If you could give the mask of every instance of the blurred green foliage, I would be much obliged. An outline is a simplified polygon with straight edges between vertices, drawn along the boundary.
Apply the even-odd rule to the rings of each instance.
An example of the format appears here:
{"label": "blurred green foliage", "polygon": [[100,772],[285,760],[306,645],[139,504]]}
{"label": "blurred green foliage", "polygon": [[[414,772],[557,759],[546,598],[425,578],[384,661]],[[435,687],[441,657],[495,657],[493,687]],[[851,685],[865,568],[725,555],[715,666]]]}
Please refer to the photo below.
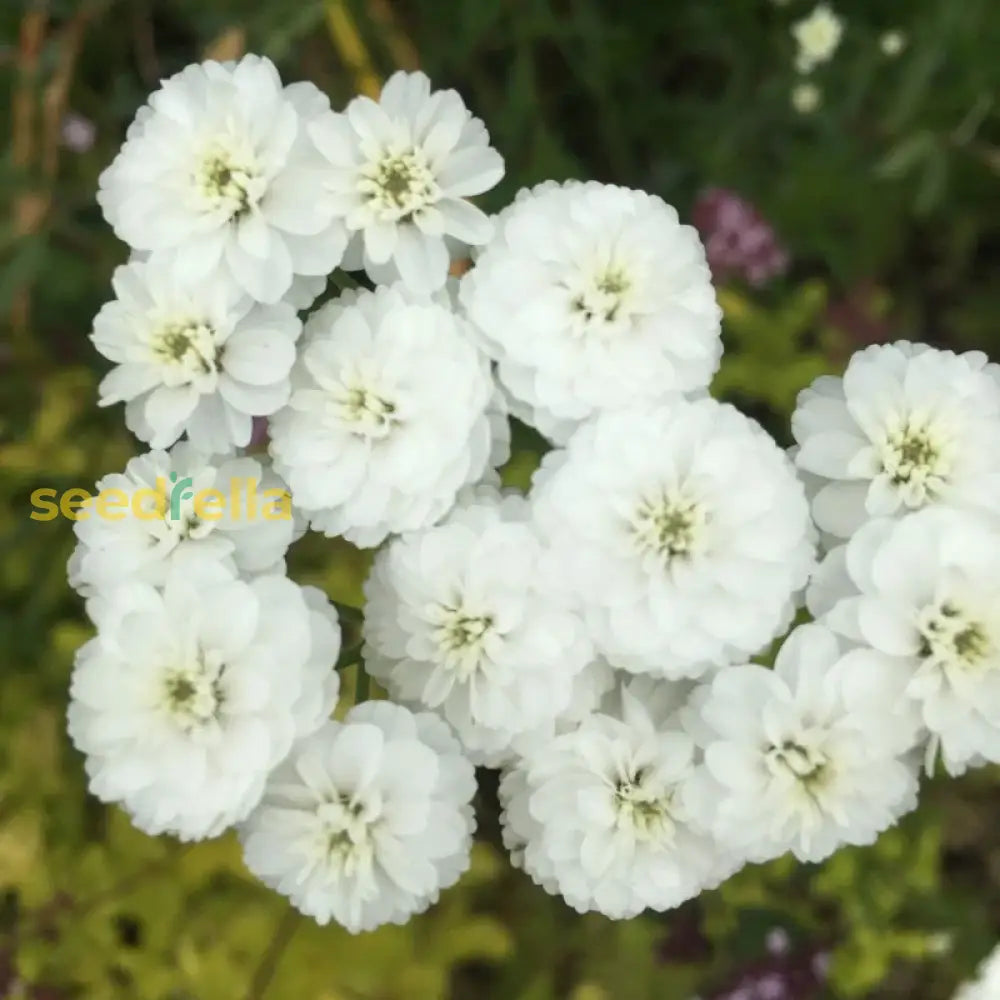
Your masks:
{"label": "blurred green foliage", "polygon": [[[837,0],[847,31],[835,59],[812,74],[823,100],[815,114],[797,114],[789,99],[796,80],[789,24],[810,11],[808,0],[663,0],[5,0],[0,7],[0,75],[10,100],[0,105],[0,198],[0,566],[0,996],[55,1000],[224,1000],[260,996],[322,1000],[682,1000],[729,984],[745,964],[763,960],[767,932],[783,927],[796,954],[829,956],[829,996],[944,1000],[1000,935],[1000,800],[993,768],[928,786],[920,810],[870,848],[845,850],[818,868],[781,861],[750,869],[677,912],[619,924],[573,913],[512,870],[496,845],[496,802],[484,781],[481,839],[468,877],[423,918],[359,938],[289,919],[284,901],[249,880],[232,837],[185,848],[134,832],[122,815],[87,798],[82,764],[63,734],[72,653],[88,634],[80,603],[64,584],[72,534],[67,521],[32,522],[27,517],[33,488],[87,486],[138,450],[122,427],[121,412],[98,412],[94,395],[102,367],[85,336],[124,252],[103,223],[94,201],[97,174],[111,159],[131,116],[158,80],[193,60],[258,51],[277,59],[287,79],[313,78],[338,106],[398,66],[421,65],[439,85],[457,87],[488,125],[508,164],[508,177],[484,202],[496,210],[521,186],[550,177],[591,177],[653,190],[687,213],[705,185],[732,187],[757,205],[791,252],[790,273],[764,289],[723,288],[727,353],[714,390],[756,416],[784,443],[796,391],[871,339],[902,336],[1000,355],[1000,134],[1000,10],[992,0]],[[369,556],[344,545],[310,539],[294,555],[297,578],[322,585],[339,603],[357,607]],[[519,431],[506,481],[524,486],[538,459],[538,438]],[[904,31],[907,46],[896,59],[884,55],[877,40],[889,28]]]}

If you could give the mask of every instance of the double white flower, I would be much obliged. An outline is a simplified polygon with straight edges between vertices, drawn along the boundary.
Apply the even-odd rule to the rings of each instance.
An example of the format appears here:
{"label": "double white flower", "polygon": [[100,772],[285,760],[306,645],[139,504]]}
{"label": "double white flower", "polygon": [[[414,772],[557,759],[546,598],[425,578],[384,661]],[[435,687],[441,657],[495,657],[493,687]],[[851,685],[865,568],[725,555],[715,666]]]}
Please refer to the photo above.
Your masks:
{"label": "double white flower", "polygon": [[528,520],[527,504],[520,498],[477,497],[455,510],[445,524],[396,539],[378,555],[365,589],[365,665],[393,696],[410,705],[437,709],[456,731],[467,752],[477,763],[508,751],[516,737],[552,723],[572,706],[578,676],[593,658],[592,648],[578,617],[547,583],[542,567],[543,547]]}
{"label": "double white flower", "polygon": [[484,123],[470,114],[457,91],[432,91],[426,74],[397,72],[388,79],[377,102],[366,96],[355,97],[342,114],[325,114],[309,126],[310,135],[328,162],[324,177],[325,192],[351,236],[342,266],[352,270],[364,267],[374,282],[390,282],[399,279],[412,290],[429,293],[444,287],[452,253],[488,242],[493,230],[489,218],[465,199],[495,187],[503,175],[505,163],[491,146]]}
{"label": "double white flower", "polygon": [[810,606],[831,628],[878,655],[877,669],[892,682],[900,701],[909,702],[923,722],[932,752],[939,746],[946,768],[954,774],[983,761],[1000,762],[1000,578],[1000,533],[992,523],[965,511],[942,508],[917,512],[897,521],[885,519],[868,523],[845,547],[830,554],[810,594]]}
{"label": "double white flower", "polygon": [[340,681],[333,669],[341,645],[336,613],[319,591],[302,589],[282,576],[261,576],[248,583],[239,580],[220,563],[191,557],[176,567],[161,591],[134,580],[98,594],[87,604],[99,633],[80,649],[72,677],[69,729],[71,740],[85,754],[91,792],[103,801],[121,803],[139,828],[151,834],[170,833],[186,841],[215,836],[250,813],[263,793],[268,773],[287,756],[295,740],[318,729],[335,704]]}
{"label": "double white flower", "polygon": [[167,268],[181,281],[199,280],[219,272],[232,278],[252,299],[273,304],[289,293],[296,276],[327,276],[341,261],[348,234],[325,185],[325,163],[309,135],[309,124],[330,113],[328,100],[311,82],[283,86],[271,61],[249,54],[237,63],[207,62],[189,67],[165,81],[136,116],[120,154],[100,178],[99,202],[117,235],[135,250],[152,252],[156,269]]}
{"label": "double white flower", "polygon": [[680,224],[676,211],[654,195],[615,186],[571,181],[560,186],[549,182],[519,193],[513,205],[497,217],[497,233],[463,280],[461,297],[490,354],[498,362],[497,375],[510,400],[512,411],[553,439],[562,442],[579,422],[593,414],[706,388],[721,358],[720,316],[703,247],[694,228]]}
{"label": "double white flower", "polygon": [[573,595],[600,651],[618,668],[670,678],[697,677],[711,665],[723,665],[752,655],[784,631],[793,616],[796,595],[805,584],[813,562],[813,538],[804,491],[786,457],[760,427],[728,405],[705,399],[601,415],[575,433],[565,450],[547,454],[533,485],[532,497],[536,521],[559,571],[552,574]]}
{"label": "double white flower", "polygon": [[386,923],[402,923],[437,900],[440,890],[453,884],[468,867],[474,823],[471,800],[476,788],[473,769],[446,724],[430,713],[412,714],[403,707],[384,702],[367,702],[353,708],[342,722],[330,722],[301,742],[270,778],[261,803],[240,829],[246,864],[263,882],[289,897],[295,907],[324,925],[333,919],[352,932],[367,931]]}
{"label": "double white flower", "polygon": [[797,446],[795,462],[806,473],[812,494],[812,512],[819,529],[837,538],[848,538],[871,517],[895,516],[938,503],[994,515],[1000,507],[1000,451],[996,447],[997,428],[1000,423],[1000,368],[979,352],[957,354],[907,342],[869,347],[853,356],[842,378],[824,375],[801,393],[791,423]]}
{"label": "double white flower", "polygon": [[888,676],[874,668],[865,653],[844,652],[831,632],[816,624],[797,627],[780,649],[773,671],[750,663],[726,668],[694,696],[684,716],[705,754],[689,801],[697,817],[724,846],[750,861],[766,861],[790,851],[802,861],[820,861],[844,844],[868,844],[916,805],[918,762],[907,754],[915,742],[911,717],[896,710],[897,690]]}
{"label": "double white flower", "polygon": [[505,460],[506,422],[492,417],[493,389],[486,360],[476,350],[466,323],[443,301],[430,300],[397,285],[343,296],[316,312],[307,324],[306,341],[295,372],[290,403],[270,421],[271,449],[276,468],[289,484],[297,506],[308,515],[313,527],[329,535],[341,535],[361,546],[376,546],[391,533],[414,530],[434,523],[450,510],[460,489],[480,479],[491,466]]}

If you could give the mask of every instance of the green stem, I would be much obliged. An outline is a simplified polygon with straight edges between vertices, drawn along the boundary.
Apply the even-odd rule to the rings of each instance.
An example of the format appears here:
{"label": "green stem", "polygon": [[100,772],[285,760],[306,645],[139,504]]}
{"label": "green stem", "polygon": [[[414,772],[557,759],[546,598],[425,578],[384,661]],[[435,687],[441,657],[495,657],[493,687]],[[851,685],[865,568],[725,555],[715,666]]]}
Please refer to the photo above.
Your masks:
{"label": "green stem", "polygon": [[369,699],[370,693],[370,678],[362,661],[360,659],[357,664],[357,668],[355,691],[355,704],[359,704]]}
{"label": "green stem", "polygon": [[334,286],[342,291],[359,287],[359,282],[347,272],[338,268],[330,276],[330,281]]}
{"label": "green stem", "polygon": [[281,919],[270,944],[264,954],[252,977],[245,1000],[262,1000],[273,978],[279,963],[300,921],[301,913],[290,906]]}

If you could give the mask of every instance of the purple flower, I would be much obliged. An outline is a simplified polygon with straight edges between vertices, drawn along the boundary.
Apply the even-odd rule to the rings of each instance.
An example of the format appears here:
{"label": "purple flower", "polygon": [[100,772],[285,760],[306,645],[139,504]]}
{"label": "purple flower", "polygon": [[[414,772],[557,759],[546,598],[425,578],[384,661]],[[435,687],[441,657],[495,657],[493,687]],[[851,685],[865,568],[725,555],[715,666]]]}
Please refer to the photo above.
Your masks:
{"label": "purple flower", "polygon": [[719,188],[707,188],[699,195],[693,208],[692,221],[702,236],[709,264],[716,281],[736,277],[757,288],[785,272],[789,261],[788,253],[780,243],[773,229],[754,207],[735,192]]}

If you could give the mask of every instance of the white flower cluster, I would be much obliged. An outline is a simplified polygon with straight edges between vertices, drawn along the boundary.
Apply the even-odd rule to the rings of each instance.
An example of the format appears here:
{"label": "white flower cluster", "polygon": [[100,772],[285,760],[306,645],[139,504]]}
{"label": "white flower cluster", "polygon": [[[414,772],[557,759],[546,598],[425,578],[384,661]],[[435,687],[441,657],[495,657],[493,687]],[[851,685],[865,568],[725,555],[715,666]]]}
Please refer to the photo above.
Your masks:
{"label": "white flower cluster", "polygon": [[[270,62],[250,55],[237,64],[194,65],[163,84],[137,116],[120,155],[101,178],[101,206],[133,253],[95,323],[94,344],[115,366],[101,385],[101,403],[125,402],[128,426],[153,449],[101,481],[68,568],[98,632],[79,652],[71,686],[70,736],[85,756],[93,794],[124,807],[142,830],[197,840],[236,826],[249,870],[311,917],[359,932],[424,911],[469,865],[477,766],[501,769],[502,836],[516,866],[575,908],[621,918],[676,906],[752,863],[786,854],[819,861],[844,844],[868,844],[916,803],[921,755],[941,752],[950,770],[1000,757],[1000,588],[990,572],[1000,551],[999,371],[983,358],[903,344],[862,351],[841,378],[824,378],[802,393],[792,424],[798,447],[785,454],[755,421],[707,395],[721,356],[720,313],[699,238],[655,195],[597,183],[547,183],[523,192],[492,220],[466,200],[498,182],[504,164],[456,92],[433,92],[422,73],[393,75],[378,102],[359,97],[337,114],[312,84],[282,86]],[[337,612],[323,594],[285,577],[285,552],[307,528],[377,550],[366,586],[361,648],[342,652]],[[552,442],[527,495],[500,486],[511,413]],[[330,719],[339,693],[337,666],[358,662],[392,700],[364,701]],[[365,271],[373,287],[355,287],[311,309],[336,268]],[[270,459],[247,451],[253,418],[269,417]],[[791,630],[770,669],[757,661],[802,615],[806,600],[816,621]],[[246,484],[271,499],[251,517]],[[474,259],[461,281],[449,277],[452,261]],[[100,516],[112,491],[124,513]]]}

